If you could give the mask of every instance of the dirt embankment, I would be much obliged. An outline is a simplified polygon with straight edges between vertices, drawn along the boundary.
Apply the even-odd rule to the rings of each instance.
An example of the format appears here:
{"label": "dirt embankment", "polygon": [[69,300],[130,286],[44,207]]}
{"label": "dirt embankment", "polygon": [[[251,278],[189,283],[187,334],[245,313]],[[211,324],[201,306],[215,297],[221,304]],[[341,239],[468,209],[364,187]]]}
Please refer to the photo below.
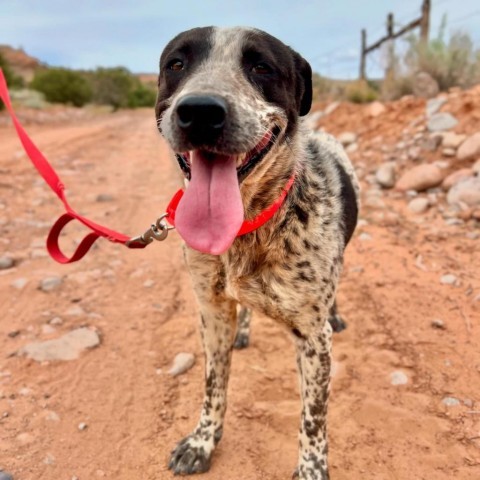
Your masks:
{"label": "dirt embankment", "polygon": [[[44,242],[49,226],[61,212],[60,205],[28,163],[10,126],[0,121],[0,203],[1,253],[14,259],[13,267],[0,271],[0,467],[13,473],[15,480],[128,479],[156,480],[173,478],[166,468],[169,451],[196,423],[203,392],[203,364],[197,330],[197,313],[177,236],[142,251],[131,251],[103,240],[81,263],[63,267],[46,256]],[[338,304],[350,327],[334,339],[335,368],[329,415],[331,475],[334,480],[477,480],[480,476],[480,266],[478,224],[472,207],[467,216],[462,205],[451,216],[446,191],[436,187],[416,196],[429,198],[428,209],[414,214],[407,206],[415,194],[379,188],[374,176],[381,163],[394,161],[396,178],[419,164],[440,161],[445,175],[459,167],[455,157],[445,157],[441,145],[432,151],[423,147],[431,135],[426,129],[425,102],[409,99],[386,106],[382,113],[372,117],[367,108],[343,104],[318,122],[334,134],[355,133],[350,151],[362,179],[364,207],[359,228],[347,252]],[[65,181],[72,204],[89,217],[132,235],[142,232],[164,208],[178,184],[174,169],[156,132],[151,111],[69,116],[64,111],[61,123],[46,115],[41,123],[27,122],[30,133]],[[293,348],[287,334],[269,319],[254,317],[251,347],[234,355],[226,428],[210,472],[200,478],[219,480],[269,480],[290,478],[296,462],[299,401]],[[39,363],[14,354],[30,342],[57,338],[81,326],[97,331],[102,343],[72,361]],[[479,129],[478,93],[454,93],[442,110],[451,112],[460,121],[455,131],[469,136]],[[193,352],[197,360],[191,371],[173,379],[166,373],[176,353]],[[53,277],[61,279],[52,291],[39,290],[42,280]],[[73,226],[64,242],[68,250],[83,230]],[[23,118],[34,120],[37,114],[24,111]],[[474,159],[461,163],[471,169]]]}

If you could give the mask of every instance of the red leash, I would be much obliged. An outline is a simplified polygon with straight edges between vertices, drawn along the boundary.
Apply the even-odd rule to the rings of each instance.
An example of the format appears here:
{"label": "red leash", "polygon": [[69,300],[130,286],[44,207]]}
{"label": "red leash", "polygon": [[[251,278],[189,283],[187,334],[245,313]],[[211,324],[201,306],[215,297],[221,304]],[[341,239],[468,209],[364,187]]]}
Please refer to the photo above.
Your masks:
{"label": "red leash", "polygon": [[[5,78],[0,67],[0,97],[3,101],[10,115],[18,135],[26,153],[37,170],[64,205],[66,211],[53,225],[48,235],[46,246],[51,257],[58,262],[64,264],[75,262],[83,258],[96,240],[100,237],[105,238],[112,242],[123,244],[130,248],[143,248],[155,240],[164,240],[171,228],[162,220],[167,217],[170,224],[174,226],[176,209],[183,195],[183,191],[179,190],[174,196],[167,208],[167,213],[161,216],[154,225],[142,235],[133,238],[100,225],[78,214],[68,203],[65,196],[65,187],[53,168],[29,137],[17,118],[12,107]],[[64,227],[75,218],[92,231],[83,238],[73,255],[69,258],[62,253],[59,246],[59,237]],[[271,219],[281,206],[295,179],[295,173],[290,178],[278,199],[253,219],[244,221],[237,237],[249,233],[257,229]]]}

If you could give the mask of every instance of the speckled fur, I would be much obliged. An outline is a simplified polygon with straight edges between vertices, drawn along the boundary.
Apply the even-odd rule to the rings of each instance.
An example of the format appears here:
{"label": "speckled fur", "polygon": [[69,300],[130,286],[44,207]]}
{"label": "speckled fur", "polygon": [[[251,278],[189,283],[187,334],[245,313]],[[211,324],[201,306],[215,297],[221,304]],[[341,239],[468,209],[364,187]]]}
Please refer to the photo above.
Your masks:
{"label": "speckled fur", "polygon": [[[170,467],[177,475],[208,471],[212,453],[222,434],[232,349],[235,341],[238,304],[267,315],[291,332],[296,347],[302,399],[298,465],[293,477],[303,480],[328,480],[326,419],[331,363],[331,327],[328,320],[330,311],[334,306],[337,285],[341,271],[345,244],[344,202],[339,166],[347,173],[358,201],[358,185],[353,168],[341,146],[330,135],[309,133],[300,122],[290,137],[281,140],[240,185],[246,218],[250,219],[276,199],[292,173],[296,173],[295,182],[282,207],[269,222],[253,233],[237,238],[229,250],[221,256],[206,255],[185,247],[185,255],[201,314],[201,334],[206,356],[206,389],[199,422],[193,432],[180,442],[172,454]],[[243,111],[257,111],[259,125],[265,126],[265,118],[275,109],[263,99],[251,84],[241,80]],[[229,46],[243,31],[233,30],[226,34],[216,33],[217,47],[228,38]],[[166,136],[175,150],[179,143],[170,124],[172,117],[164,116],[162,122],[173,137]],[[243,310],[243,335],[248,344],[249,310]],[[194,73],[188,85],[199,85]],[[247,151],[253,143],[249,140],[242,151]],[[235,58],[230,46],[228,62]],[[201,77],[206,65],[196,73]],[[222,72],[223,79],[228,78],[228,72]],[[210,72],[218,71],[210,65]]]}

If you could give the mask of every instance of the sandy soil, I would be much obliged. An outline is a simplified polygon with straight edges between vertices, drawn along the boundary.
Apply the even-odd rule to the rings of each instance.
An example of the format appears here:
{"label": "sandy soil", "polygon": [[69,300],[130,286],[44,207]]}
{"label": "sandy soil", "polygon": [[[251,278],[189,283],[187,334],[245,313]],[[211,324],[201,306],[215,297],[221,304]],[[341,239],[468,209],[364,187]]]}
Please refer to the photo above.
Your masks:
{"label": "sandy soil", "polygon": [[[175,443],[195,425],[203,393],[203,360],[197,330],[197,313],[177,234],[140,252],[102,241],[82,262],[68,266],[58,265],[45,255],[44,241],[50,225],[62,211],[59,203],[44,185],[23,154],[11,126],[0,125],[0,250],[16,258],[16,267],[0,272],[0,467],[13,473],[15,480],[66,480],[77,479],[153,480],[173,478],[165,465]],[[335,480],[478,480],[480,476],[480,269],[479,240],[467,235],[474,229],[473,223],[449,227],[434,210],[419,219],[405,213],[405,200],[386,192],[387,217],[366,208],[361,216],[365,219],[348,249],[339,297],[340,308],[350,327],[334,339],[335,368],[329,415],[331,477]],[[69,187],[69,199],[83,214],[128,234],[140,234],[164,208],[177,186],[175,171],[155,130],[151,111],[81,116],[72,120],[29,122],[28,130]],[[198,477],[213,480],[262,480],[289,479],[296,463],[299,398],[293,348],[288,335],[271,320],[255,316],[250,349],[234,353],[225,432],[209,473]],[[101,333],[102,344],[73,361],[40,364],[14,354],[24,345],[34,340],[53,338],[85,324]],[[193,352],[197,358],[194,368],[174,379],[166,373],[176,353]],[[60,289],[48,293],[38,290],[39,280],[54,274],[64,279]],[[391,111],[392,123],[363,132],[371,137],[400,127],[398,113]],[[335,133],[355,126],[349,110],[331,127]],[[401,371],[409,378],[406,385],[392,386],[390,374]],[[446,272],[458,276],[459,286],[441,285],[439,279]],[[83,230],[73,226],[64,242],[67,250]],[[28,282],[21,291],[10,284],[23,277]],[[442,401],[446,396],[458,399],[458,406],[446,406]],[[96,202],[98,194],[112,194],[112,201]],[[441,318],[446,328],[433,328],[431,322]],[[47,322],[59,316],[63,323],[52,326]],[[361,159],[367,165],[378,160],[372,156]],[[416,114],[414,104],[405,116]]]}

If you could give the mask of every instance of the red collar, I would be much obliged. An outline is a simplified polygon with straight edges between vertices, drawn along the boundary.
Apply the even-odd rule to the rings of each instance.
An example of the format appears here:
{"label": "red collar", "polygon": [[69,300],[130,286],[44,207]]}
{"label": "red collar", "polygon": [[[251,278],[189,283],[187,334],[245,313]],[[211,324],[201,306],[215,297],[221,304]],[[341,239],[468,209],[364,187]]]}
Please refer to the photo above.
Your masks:
{"label": "red collar", "polygon": [[[286,184],[278,198],[269,206],[263,210],[251,220],[244,220],[240,229],[237,235],[237,237],[253,232],[265,224],[272,218],[282,205],[295,180],[295,173],[293,173]],[[181,188],[176,193],[171,200],[166,210],[168,215],[167,218],[168,222],[173,226],[175,226],[175,216],[178,205],[183,196],[184,192]]]}

